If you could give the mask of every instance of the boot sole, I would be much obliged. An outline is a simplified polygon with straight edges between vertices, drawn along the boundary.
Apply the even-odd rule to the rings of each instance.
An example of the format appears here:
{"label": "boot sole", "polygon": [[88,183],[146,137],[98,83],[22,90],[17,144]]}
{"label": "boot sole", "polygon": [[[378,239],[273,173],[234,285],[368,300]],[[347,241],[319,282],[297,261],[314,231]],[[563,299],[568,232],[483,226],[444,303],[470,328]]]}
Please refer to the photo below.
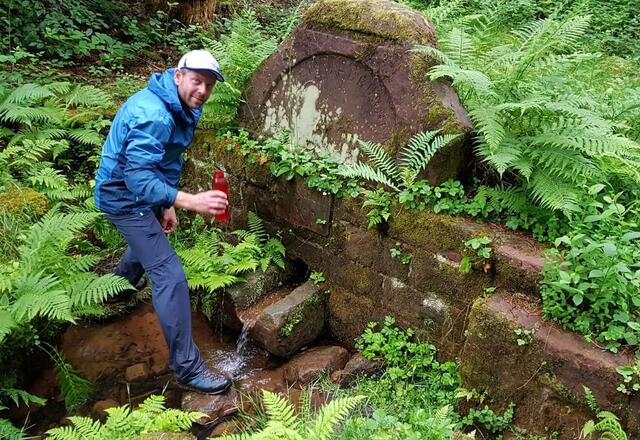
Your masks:
{"label": "boot sole", "polygon": [[184,384],[177,382],[179,388],[188,391],[196,392],[207,395],[218,395],[226,393],[232,386],[232,382],[230,382],[228,386],[224,388],[219,390],[209,391],[204,391],[194,387]]}

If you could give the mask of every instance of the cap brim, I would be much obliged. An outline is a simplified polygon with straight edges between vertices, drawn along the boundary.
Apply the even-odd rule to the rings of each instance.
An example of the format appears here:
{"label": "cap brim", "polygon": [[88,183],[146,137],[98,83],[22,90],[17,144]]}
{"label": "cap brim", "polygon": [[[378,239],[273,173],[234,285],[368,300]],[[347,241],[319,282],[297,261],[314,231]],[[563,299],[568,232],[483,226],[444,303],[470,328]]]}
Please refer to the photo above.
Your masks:
{"label": "cap brim", "polygon": [[217,81],[221,82],[225,82],[225,80],[221,73],[217,71],[213,70],[210,70],[211,74],[212,72],[215,77],[216,77]]}

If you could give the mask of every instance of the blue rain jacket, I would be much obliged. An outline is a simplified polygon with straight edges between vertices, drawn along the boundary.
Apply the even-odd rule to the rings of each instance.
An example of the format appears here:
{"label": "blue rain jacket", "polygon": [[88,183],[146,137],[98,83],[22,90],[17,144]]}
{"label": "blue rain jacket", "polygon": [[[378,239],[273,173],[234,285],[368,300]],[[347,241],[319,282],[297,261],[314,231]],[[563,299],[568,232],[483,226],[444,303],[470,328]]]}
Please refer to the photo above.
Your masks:
{"label": "blue rain jacket", "polygon": [[184,108],[181,104],[173,78],[174,69],[169,69],[163,73],[156,73],[151,76],[147,87],[131,96],[117,112],[102,150],[100,164],[97,174],[94,194],[95,204],[101,211],[111,214],[126,214],[149,211],[154,207],[171,207],[176,199],[178,182],[183,170],[182,154],[192,142],[195,129],[202,110]]}

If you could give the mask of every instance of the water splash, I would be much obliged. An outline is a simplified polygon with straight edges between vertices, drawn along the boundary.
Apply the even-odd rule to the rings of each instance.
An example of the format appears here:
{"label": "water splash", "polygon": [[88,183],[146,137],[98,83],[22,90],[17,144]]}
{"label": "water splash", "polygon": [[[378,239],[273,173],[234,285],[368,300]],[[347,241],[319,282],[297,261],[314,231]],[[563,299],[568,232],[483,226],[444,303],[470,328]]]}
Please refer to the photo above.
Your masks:
{"label": "water splash", "polygon": [[245,321],[236,345],[236,352],[242,355],[246,355],[250,353],[250,349],[252,348],[250,330],[255,323],[255,319]]}

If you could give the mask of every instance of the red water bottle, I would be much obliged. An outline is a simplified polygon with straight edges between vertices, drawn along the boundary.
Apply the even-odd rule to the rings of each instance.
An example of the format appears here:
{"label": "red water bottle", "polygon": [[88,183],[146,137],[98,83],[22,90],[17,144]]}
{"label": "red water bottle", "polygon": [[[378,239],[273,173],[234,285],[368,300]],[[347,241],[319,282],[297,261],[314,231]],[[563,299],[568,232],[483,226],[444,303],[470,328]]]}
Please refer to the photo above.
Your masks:
{"label": "red water bottle", "polygon": [[[212,179],[212,189],[222,191],[228,196],[228,183],[224,173],[222,170],[215,170]],[[229,220],[229,206],[227,205],[225,212],[221,214],[215,215],[216,222],[225,222]]]}

